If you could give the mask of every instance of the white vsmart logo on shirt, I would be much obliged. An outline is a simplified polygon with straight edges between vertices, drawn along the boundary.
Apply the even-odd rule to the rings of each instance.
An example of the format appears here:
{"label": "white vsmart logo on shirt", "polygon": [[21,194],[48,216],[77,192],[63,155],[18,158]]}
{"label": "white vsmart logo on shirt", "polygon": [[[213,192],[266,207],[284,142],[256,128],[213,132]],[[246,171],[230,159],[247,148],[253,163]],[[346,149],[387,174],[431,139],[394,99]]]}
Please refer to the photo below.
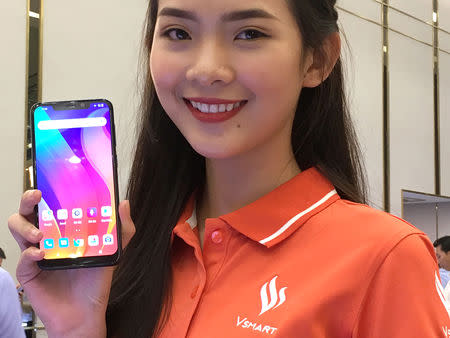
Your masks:
{"label": "white vsmart logo on shirt", "polygon": [[[285,291],[288,287],[284,287],[277,291],[276,281],[279,276],[274,276],[270,281],[265,283],[262,287],[260,291],[261,301],[261,311],[259,316],[268,311],[276,308],[283,304],[286,300],[286,296]],[[245,329],[249,329],[255,332],[257,331],[268,334],[272,335],[277,332],[278,328],[265,324],[254,321],[244,316],[237,316],[236,326]]]}
{"label": "white vsmart logo on shirt", "polygon": [[[276,280],[279,276],[274,276],[270,282],[266,282],[262,287],[260,291],[261,301],[262,306],[259,316],[268,311],[276,308],[283,304],[286,300],[285,290],[288,288],[284,287],[277,291],[276,284]],[[269,300],[269,296],[267,290],[267,285],[269,285],[270,301]]]}

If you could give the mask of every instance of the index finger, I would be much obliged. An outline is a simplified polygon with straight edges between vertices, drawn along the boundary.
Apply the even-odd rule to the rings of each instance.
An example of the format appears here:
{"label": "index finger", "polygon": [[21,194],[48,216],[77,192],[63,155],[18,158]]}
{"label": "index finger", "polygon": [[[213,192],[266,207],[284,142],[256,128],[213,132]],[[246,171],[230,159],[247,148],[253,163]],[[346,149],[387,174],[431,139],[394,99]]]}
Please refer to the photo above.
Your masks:
{"label": "index finger", "polygon": [[35,205],[37,205],[41,199],[42,194],[41,191],[37,190],[27,190],[22,196],[20,203],[19,210],[19,214],[29,219],[33,214]]}

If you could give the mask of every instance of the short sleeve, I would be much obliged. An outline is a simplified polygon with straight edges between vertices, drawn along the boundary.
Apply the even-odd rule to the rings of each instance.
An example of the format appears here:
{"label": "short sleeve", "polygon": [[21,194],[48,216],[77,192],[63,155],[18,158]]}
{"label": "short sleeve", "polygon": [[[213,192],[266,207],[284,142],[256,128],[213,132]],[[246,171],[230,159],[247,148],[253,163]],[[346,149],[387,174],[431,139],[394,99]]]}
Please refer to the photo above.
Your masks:
{"label": "short sleeve", "polygon": [[21,324],[21,309],[17,291],[15,287],[14,282],[9,274],[6,270],[0,268],[0,337],[21,338],[25,337],[25,334]]}
{"label": "short sleeve", "polygon": [[400,338],[448,337],[450,326],[449,307],[443,296],[439,276],[439,272],[435,257],[433,246],[426,236],[422,234],[412,234],[401,240],[390,252],[375,273],[364,298],[358,315],[352,338],[377,338],[381,337]]}

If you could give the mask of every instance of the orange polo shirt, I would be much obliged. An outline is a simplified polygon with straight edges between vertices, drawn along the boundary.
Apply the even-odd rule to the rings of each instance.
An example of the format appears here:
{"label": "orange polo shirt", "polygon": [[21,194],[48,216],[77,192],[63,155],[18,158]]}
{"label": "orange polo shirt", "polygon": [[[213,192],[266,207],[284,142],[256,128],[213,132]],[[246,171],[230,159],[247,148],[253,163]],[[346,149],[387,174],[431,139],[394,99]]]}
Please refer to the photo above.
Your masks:
{"label": "orange polo shirt", "polygon": [[159,337],[196,337],[215,338],[246,337],[295,337],[316,338],[344,337],[377,338],[450,337],[450,317],[443,296],[433,247],[424,233],[402,220],[372,208],[340,199],[331,183],[315,167],[305,171],[258,200],[232,213],[213,219],[206,219],[204,247],[201,251],[197,232],[193,197],[188,204],[173,232],[173,301],[168,320]]}

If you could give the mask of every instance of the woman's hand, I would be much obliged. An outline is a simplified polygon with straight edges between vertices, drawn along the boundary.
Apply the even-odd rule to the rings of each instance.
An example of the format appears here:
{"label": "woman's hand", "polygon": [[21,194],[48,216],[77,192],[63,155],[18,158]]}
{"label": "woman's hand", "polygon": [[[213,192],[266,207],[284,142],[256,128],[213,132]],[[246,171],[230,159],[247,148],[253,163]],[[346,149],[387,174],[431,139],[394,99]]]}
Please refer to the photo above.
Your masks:
{"label": "woman's hand", "polygon": [[[34,208],[39,202],[41,198],[41,192],[37,190],[29,190],[23,194],[18,213],[11,216],[8,221],[8,225],[22,252],[17,268],[16,275],[35,311],[46,327],[49,336],[66,337],[106,337],[105,315],[114,267],[60,270],[41,270],[36,263],[44,258],[44,251],[34,246],[42,239],[43,234],[34,225]],[[122,227],[122,241],[124,249],[135,232],[135,228],[130,216],[129,201],[122,201],[119,206],[119,211]]]}

